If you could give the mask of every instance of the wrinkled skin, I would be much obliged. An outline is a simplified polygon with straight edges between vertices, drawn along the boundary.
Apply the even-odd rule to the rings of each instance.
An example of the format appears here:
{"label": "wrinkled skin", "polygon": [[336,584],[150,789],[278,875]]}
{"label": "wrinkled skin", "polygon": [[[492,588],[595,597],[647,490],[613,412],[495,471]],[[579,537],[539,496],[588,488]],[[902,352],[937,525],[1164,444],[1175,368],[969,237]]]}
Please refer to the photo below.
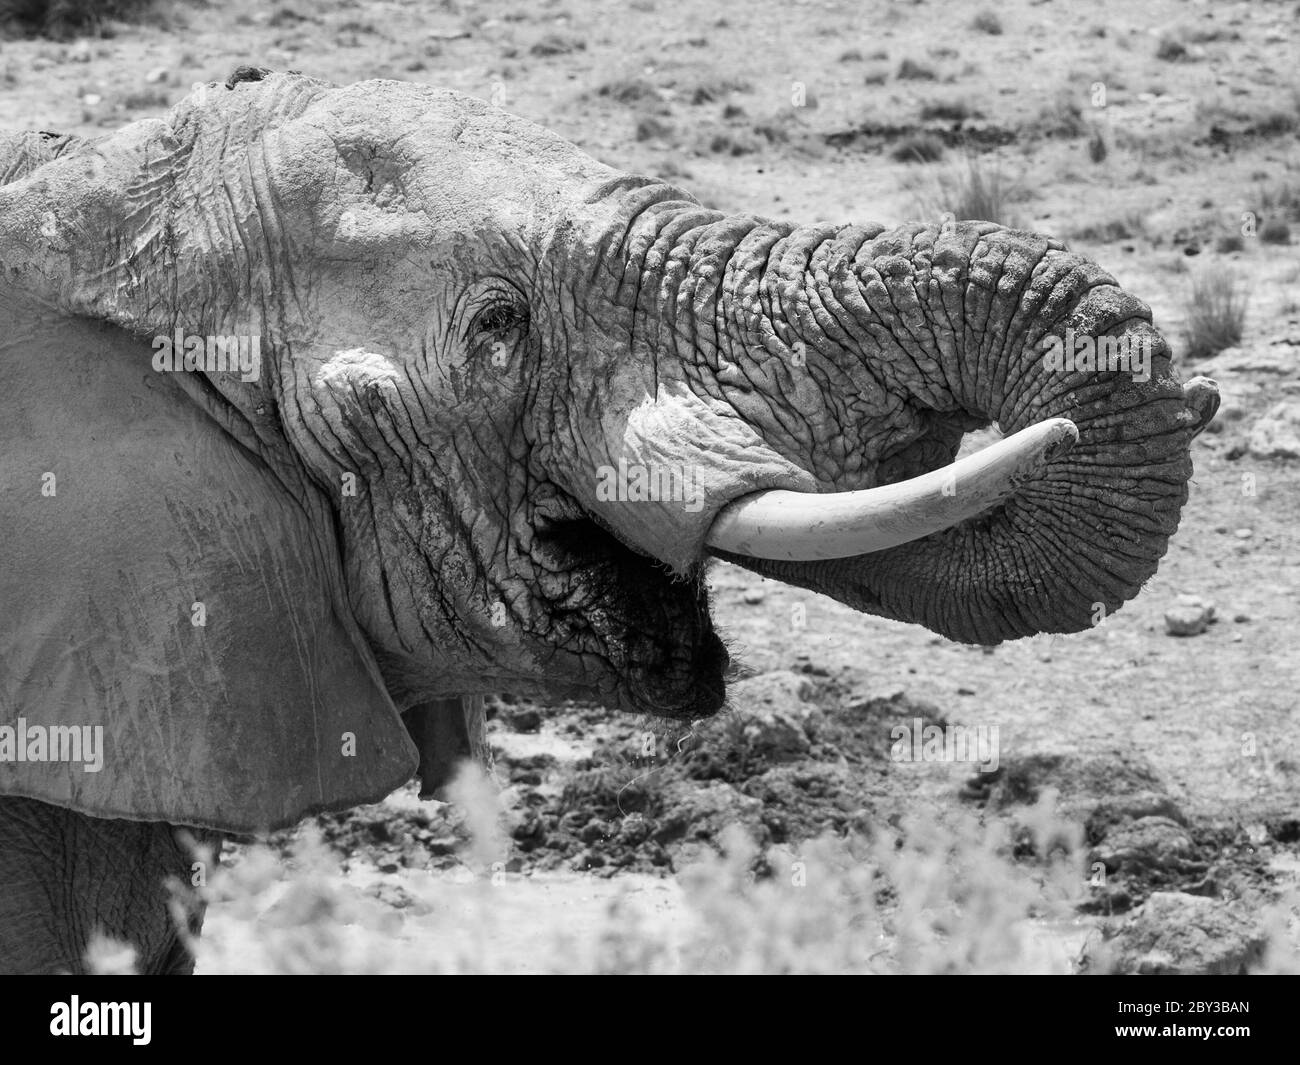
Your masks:
{"label": "wrinkled skin", "polygon": [[[1059,414],[1079,425],[1080,443],[1004,506],[950,530],[874,554],[826,562],[734,561],[872,613],[918,623],[958,640],[986,643],[1042,632],[1074,632],[1133,596],[1156,569],[1187,497],[1190,439],[1213,414],[1213,402],[1186,397],[1147,309],[1097,267],[1046,238],[973,221],[944,226],[796,226],[704,210],[679,188],[609,170],[543,130],[470,98],[401,83],[371,82],[341,89],[288,76],[212,88],[95,151],[74,141],[11,140],[0,166],[16,198],[0,201],[3,264],[23,297],[57,313],[103,320],[142,340],[172,333],[259,336],[264,363],[255,381],[226,373],[177,375],[176,388],[271,470],[305,519],[301,535],[340,579],[328,598],[347,633],[354,624],[394,706],[418,742],[426,794],[445,782],[448,749],[481,746],[472,714],[460,722],[458,697],[495,690],[602,699],[610,707],[686,719],[720,708],[728,658],[712,626],[701,576],[709,527],[724,505],[758,490],[839,491],[893,483],[950,463],[966,431],[996,422],[1005,434]],[[1038,345],[1063,329],[1146,338],[1154,353],[1152,375],[1045,372]],[[381,794],[396,781],[377,777],[264,815],[132,806],[125,815],[236,831]],[[672,502],[605,498],[599,470],[621,464],[693,471],[701,494]],[[93,818],[118,811],[67,802]],[[74,200],[45,226],[42,211]],[[109,236],[79,244],[72,230]]]}

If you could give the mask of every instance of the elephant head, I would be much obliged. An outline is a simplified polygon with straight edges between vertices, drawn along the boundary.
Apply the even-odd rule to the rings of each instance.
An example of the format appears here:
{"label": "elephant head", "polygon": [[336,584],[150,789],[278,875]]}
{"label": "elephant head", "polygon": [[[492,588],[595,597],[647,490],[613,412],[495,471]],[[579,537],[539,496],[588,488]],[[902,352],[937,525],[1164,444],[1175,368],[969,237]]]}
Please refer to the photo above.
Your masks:
{"label": "elephant head", "polygon": [[[0,764],[0,789],[96,813],[246,830],[379,796],[410,775],[413,755],[397,713],[430,700],[494,690],[590,697],[627,710],[691,719],[722,705],[727,655],[711,622],[701,569],[712,554],[875,613],[976,643],[1082,628],[1134,595],[1155,570],[1187,497],[1190,441],[1217,405],[1212,383],[1180,384],[1147,308],[1099,268],[1050,239],[989,224],[796,226],[708,210],[671,184],[615,172],[531,123],[459,94],[383,80],[339,88],[301,76],[249,73],[91,144],[12,139],[0,164],[0,313],[4,313],[4,568],[0,719],[103,724],[106,771]],[[1145,355],[1118,368],[1051,359],[1074,336]],[[964,433],[996,423],[1005,440],[954,464]]]}

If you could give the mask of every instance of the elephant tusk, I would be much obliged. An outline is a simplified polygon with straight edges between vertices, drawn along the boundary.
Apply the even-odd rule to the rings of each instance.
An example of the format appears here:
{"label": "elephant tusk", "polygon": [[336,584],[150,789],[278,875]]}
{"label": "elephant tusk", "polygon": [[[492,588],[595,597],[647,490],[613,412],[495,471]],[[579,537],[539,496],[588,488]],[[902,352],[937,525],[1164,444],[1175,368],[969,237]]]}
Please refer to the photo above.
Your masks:
{"label": "elephant tusk", "polygon": [[951,465],[899,483],[863,490],[821,494],[772,489],[744,496],[723,507],[711,525],[706,541],[710,548],[737,555],[774,560],[813,561],[853,557],[890,548],[938,532],[980,514],[1010,497],[1021,485],[1064,454],[1078,441],[1078,429],[1068,418],[1054,418],[1029,427]]}

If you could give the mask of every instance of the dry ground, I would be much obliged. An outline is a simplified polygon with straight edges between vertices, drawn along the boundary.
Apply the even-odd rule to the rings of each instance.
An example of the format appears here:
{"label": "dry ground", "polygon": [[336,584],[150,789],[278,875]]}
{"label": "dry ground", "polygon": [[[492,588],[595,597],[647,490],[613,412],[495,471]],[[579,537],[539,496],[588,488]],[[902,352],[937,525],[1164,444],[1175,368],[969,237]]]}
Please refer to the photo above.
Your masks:
{"label": "dry ground", "polygon": [[[1300,401],[1300,261],[1288,229],[1300,226],[1300,8],[1296,4],[1006,0],[975,29],[983,4],[806,2],[675,4],[664,1],[323,2],[159,5],[138,24],[107,24],[104,36],[0,45],[0,125],[90,133],[163,111],[195,82],[221,80],[240,63],[296,70],[342,82],[378,77],[423,81],[483,97],[556,130],[609,164],[668,177],[718,208],[780,217],[897,222],[950,207],[936,183],[968,151],[1003,182],[1003,218],[1055,234],[1095,257],[1149,305],[1179,354],[1192,276],[1238,277],[1249,302],[1241,344],[1182,370],[1216,375],[1226,394],[1220,424],[1197,440],[1191,501],[1161,572],[1135,602],[1091,632],[980,649],[965,647],[721,565],[713,572],[718,621],[756,677],[741,687],[737,721],[772,708],[805,724],[806,751],[753,753],[723,725],[643,751],[645,723],[619,720],[597,708],[501,705],[493,727],[506,794],[509,874],[551,869],[547,882],[511,881],[510,912],[479,967],[537,969],[541,939],[523,930],[556,924],[590,936],[589,903],[607,893],[588,874],[631,885],[667,928],[681,911],[672,876],[717,843],[714,827],[739,819],[773,844],[797,845],[820,830],[875,832],[917,809],[1016,825],[1044,787],[1058,789],[1065,813],[1084,825],[1083,859],[1095,861],[1119,823],[1159,814],[1181,827],[1107,865],[1108,884],[1089,884],[1075,911],[1095,921],[1133,909],[1156,887],[1189,891],[1254,913],[1297,877],[1300,828],[1298,460],[1254,454],[1246,445],[1256,421],[1283,400]],[[379,899],[429,871],[465,868],[450,841],[465,836],[447,811],[401,794],[380,808],[326,821],[326,835],[348,854],[357,890]],[[969,768],[901,766],[888,760],[888,726],[917,714],[953,723],[999,725],[1003,771],[994,786],[966,786]],[[254,917],[218,907],[210,924],[208,969],[251,969]],[[1198,637],[1167,637],[1162,616],[1181,592],[1215,600],[1219,621]],[[626,828],[627,783],[646,797],[648,829]],[[1098,813],[1108,796],[1121,806],[1134,795],[1158,796],[1156,806]]]}

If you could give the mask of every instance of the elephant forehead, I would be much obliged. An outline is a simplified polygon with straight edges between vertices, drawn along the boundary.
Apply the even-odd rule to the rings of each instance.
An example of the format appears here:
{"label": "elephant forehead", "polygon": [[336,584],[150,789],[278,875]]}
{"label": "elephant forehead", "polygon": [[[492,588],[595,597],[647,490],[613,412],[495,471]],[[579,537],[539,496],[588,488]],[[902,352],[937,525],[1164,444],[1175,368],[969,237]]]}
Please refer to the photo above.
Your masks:
{"label": "elephant forehead", "polygon": [[592,189],[608,183],[615,172],[543,128],[462,94],[393,82],[372,81],[324,93],[295,120],[268,132],[266,157],[281,195],[329,207],[366,199],[383,207],[421,213],[459,225],[525,223],[568,212],[586,201]]}

